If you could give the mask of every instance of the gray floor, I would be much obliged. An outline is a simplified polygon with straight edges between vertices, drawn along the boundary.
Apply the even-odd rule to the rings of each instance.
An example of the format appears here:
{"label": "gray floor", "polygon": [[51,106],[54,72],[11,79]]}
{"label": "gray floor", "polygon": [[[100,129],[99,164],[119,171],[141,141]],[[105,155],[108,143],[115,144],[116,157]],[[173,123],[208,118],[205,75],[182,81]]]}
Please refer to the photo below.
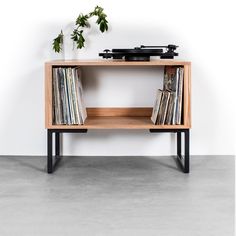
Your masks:
{"label": "gray floor", "polygon": [[66,235],[93,236],[167,236],[198,236],[233,236],[234,224],[234,156],[195,156],[191,158],[191,174],[184,174],[177,169],[175,160],[171,157],[65,157],[56,172],[52,175],[45,174],[45,157],[2,157],[0,159],[0,235],[29,236],[45,235],[56,236]]}

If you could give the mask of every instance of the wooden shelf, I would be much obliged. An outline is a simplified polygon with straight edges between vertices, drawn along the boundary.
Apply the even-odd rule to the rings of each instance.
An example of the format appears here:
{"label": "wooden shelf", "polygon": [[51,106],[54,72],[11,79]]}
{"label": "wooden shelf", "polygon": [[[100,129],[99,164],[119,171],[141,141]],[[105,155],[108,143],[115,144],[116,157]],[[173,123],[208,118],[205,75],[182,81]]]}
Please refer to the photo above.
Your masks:
{"label": "wooden shelf", "polygon": [[105,116],[97,117],[93,116],[95,117],[88,117],[86,120],[84,125],[53,125],[49,128],[56,129],[184,129],[189,128],[183,125],[154,125],[151,120],[150,117],[140,117],[136,116],[132,117],[125,117]]}
{"label": "wooden shelf", "polygon": [[113,60],[107,59],[109,60],[57,60],[46,62],[45,64],[49,66],[157,66],[174,65],[178,66],[191,65],[191,62],[173,59],[163,59],[146,61],[134,62],[130,61],[118,60]]}

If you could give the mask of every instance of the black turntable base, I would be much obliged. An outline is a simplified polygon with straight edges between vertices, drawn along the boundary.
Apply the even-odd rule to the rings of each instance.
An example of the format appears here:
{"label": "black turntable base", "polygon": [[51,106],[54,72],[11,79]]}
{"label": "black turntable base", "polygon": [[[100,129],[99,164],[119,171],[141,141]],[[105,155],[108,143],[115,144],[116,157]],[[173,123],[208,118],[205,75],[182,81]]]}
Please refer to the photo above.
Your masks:
{"label": "black turntable base", "polygon": [[[105,49],[103,53],[99,53],[99,56],[101,56],[106,59],[112,58],[115,59],[125,59],[125,61],[150,61],[150,57],[153,56],[160,56],[161,59],[172,59],[175,57],[173,56],[178,56],[178,53],[175,52],[178,46],[174,45],[162,46],[147,46],[141,45],[140,47],[136,47],[133,49],[112,49],[112,51],[108,50],[110,49]],[[166,49],[165,53],[162,49]]]}

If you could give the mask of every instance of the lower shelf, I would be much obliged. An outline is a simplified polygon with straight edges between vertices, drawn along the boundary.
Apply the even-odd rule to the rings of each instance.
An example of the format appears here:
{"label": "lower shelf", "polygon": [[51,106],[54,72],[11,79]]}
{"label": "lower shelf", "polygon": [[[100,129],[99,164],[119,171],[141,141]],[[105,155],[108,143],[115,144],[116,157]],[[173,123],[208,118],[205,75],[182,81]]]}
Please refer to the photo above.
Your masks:
{"label": "lower shelf", "polygon": [[150,117],[143,117],[133,116],[135,117],[129,116],[124,117],[104,116],[99,117],[97,116],[91,116],[86,119],[86,120],[84,125],[53,125],[46,128],[51,129],[186,129],[191,128],[185,125],[154,125],[151,120]]}

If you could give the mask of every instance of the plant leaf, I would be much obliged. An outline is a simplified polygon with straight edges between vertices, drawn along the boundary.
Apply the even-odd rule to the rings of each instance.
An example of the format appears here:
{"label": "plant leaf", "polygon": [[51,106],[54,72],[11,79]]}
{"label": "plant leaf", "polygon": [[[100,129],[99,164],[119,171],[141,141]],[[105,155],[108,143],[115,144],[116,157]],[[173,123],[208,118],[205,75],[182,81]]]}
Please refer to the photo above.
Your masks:
{"label": "plant leaf", "polygon": [[62,31],[61,29],[61,33],[53,40],[53,50],[58,53],[60,53],[62,49],[63,41],[63,36],[64,36]]}
{"label": "plant leaf", "polygon": [[71,35],[71,39],[76,43],[77,47],[77,49],[80,49],[85,46],[84,45],[85,40],[83,36],[83,30],[80,30],[80,31],[77,29],[75,29]]}
{"label": "plant leaf", "polygon": [[88,22],[89,16],[87,15],[80,14],[76,20],[76,25],[78,25],[78,27],[88,27]]}
{"label": "plant leaf", "polygon": [[[102,11],[104,10],[102,7],[98,6],[96,6],[93,11],[85,15],[81,13],[77,18],[75,23],[77,27],[75,28],[71,34],[71,38],[76,44],[78,49],[79,48],[80,49],[84,47],[85,39],[83,35],[83,30],[81,30],[81,28],[88,27],[90,26],[88,20],[90,18],[93,16],[97,16],[97,18],[96,22],[99,26],[99,28],[102,33],[108,30],[108,26],[107,15]],[[61,32],[53,41],[53,49],[54,51],[59,53],[62,49],[63,41],[63,33],[61,30]]]}
{"label": "plant leaf", "polygon": [[80,48],[84,47],[84,44],[85,40],[82,34],[82,31],[79,35],[79,37],[77,41],[77,48],[82,49]]}

